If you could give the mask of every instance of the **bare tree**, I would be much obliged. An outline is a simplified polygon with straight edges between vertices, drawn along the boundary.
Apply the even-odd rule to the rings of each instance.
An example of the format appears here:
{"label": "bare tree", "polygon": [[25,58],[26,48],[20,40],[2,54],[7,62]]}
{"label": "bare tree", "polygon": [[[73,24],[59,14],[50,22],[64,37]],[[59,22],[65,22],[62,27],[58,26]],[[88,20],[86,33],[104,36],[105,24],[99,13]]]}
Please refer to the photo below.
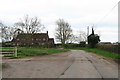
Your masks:
{"label": "bare tree", "polygon": [[15,28],[16,26],[17,28],[25,33],[35,33],[39,32],[45,28],[41,23],[39,19],[37,18],[39,17],[35,17],[31,18],[27,15],[26,15],[23,20],[21,19],[22,20],[14,24]]}
{"label": "bare tree", "polygon": [[87,39],[87,36],[85,32],[83,31],[79,31],[78,35],[77,36],[77,42],[80,43],[81,41],[85,41],[86,43]]}
{"label": "bare tree", "polygon": [[59,19],[56,23],[57,25],[56,32],[55,36],[58,41],[59,41],[64,45],[67,41],[68,40],[69,40],[72,34],[72,30],[71,27],[67,21],[66,23],[63,19]]}
{"label": "bare tree", "polygon": [[0,23],[0,34],[1,40],[2,42],[9,41],[12,39],[13,32],[12,29],[13,31],[12,27],[5,26],[1,21]]}
{"label": "bare tree", "polygon": [[77,36],[75,35],[73,33],[68,41],[68,43],[73,43],[77,42]]}
{"label": "bare tree", "polygon": [[13,34],[13,38],[16,38],[18,34],[23,33],[25,32],[23,31],[22,30],[18,28],[14,28]]}

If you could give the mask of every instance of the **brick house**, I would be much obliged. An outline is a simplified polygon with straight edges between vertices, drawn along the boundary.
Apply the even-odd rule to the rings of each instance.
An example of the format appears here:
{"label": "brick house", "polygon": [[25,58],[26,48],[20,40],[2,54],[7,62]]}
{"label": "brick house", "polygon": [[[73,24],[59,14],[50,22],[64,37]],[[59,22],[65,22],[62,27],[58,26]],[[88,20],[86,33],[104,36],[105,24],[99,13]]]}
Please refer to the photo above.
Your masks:
{"label": "brick house", "polygon": [[24,33],[18,34],[14,39],[13,37],[12,43],[15,45],[27,45],[25,44],[34,45],[39,45],[50,44],[54,44],[54,39],[53,38],[49,38],[48,31],[46,32],[48,33],[33,33],[35,34],[28,33]]}

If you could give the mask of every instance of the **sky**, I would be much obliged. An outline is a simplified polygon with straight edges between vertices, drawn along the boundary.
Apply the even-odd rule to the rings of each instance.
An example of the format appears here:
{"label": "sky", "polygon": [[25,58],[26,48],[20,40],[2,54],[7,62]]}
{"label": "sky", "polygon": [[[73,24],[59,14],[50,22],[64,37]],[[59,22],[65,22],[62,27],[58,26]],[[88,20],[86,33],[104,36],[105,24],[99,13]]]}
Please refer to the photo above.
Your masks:
{"label": "sky", "polygon": [[37,16],[40,19],[42,24],[46,27],[44,31],[42,32],[44,32],[48,31],[51,38],[55,38],[55,32],[56,26],[57,28],[56,22],[59,18],[63,19],[68,22],[73,30],[73,33],[77,35],[80,31],[85,31],[87,34],[87,26],[90,26],[90,34],[91,32],[91,28],[93,25],[95,32],[95,33],[100,35],[101,42],[117,42],[118,40],[118,8],[117,3],[120,1],[118,0],[0,0],[0,20],[6,25],[11,26],[16,22],[17,22],[26,15],[30,15],[28,16],[33,17]]}

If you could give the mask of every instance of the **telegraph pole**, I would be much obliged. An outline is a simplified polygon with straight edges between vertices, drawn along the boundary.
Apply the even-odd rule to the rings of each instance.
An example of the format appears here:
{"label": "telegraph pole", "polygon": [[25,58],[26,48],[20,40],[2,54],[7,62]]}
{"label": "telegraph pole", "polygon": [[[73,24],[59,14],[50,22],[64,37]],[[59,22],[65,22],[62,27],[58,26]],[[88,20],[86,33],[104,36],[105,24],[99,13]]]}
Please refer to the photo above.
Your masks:
{"label": "telegraph pole", "polygon": [[87,38],[89,35],[89,25],[87,28]]}
{"label": "telegraph pole", "polygon": [[118,41],[120,44],[120,0],[118,3]]}
{"label": "telegraph pole", "polygon": [[[87,39],[89,35],[89,26],[87,26]],[[87,45],[88,43],[88,38],[87,40]]]}

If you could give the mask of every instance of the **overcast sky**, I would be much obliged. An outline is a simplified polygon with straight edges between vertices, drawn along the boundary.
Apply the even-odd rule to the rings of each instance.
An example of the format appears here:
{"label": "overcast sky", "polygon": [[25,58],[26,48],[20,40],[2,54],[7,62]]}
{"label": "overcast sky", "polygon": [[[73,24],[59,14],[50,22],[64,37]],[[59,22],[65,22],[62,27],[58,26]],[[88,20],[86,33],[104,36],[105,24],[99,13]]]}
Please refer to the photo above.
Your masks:
{"label": "overcast sky", "polygon": [[[72,26],[73,32],[75,34],[76,34],[80,31],[87,31],[87,26],[94,26],[95,32],[96,33],[100,35],[100,38],[102,42],[108,42],[106,41],[113,42],[117,42],[118,40],[118,6],[114,6],[118,3],[119,0],[0,0],[0,20],[5,24],[9,26],[13,25],[15,22],[19,21],[19,19],[24,17],[27,13],[30,17],[32,17],[36,16],[40,18],[42,24],[44,24],[46,28],[44,31],[44,32],[48,30],[49,32],[49,36],[54,38],[55,30],[56,26],[55,22],[60,18],[62,18],[66,21]],[[103,16],[108,15],[105,17]],[[115,7],[114,8],[114,9],[111,8]]]}

